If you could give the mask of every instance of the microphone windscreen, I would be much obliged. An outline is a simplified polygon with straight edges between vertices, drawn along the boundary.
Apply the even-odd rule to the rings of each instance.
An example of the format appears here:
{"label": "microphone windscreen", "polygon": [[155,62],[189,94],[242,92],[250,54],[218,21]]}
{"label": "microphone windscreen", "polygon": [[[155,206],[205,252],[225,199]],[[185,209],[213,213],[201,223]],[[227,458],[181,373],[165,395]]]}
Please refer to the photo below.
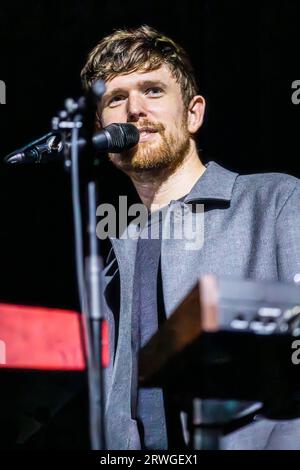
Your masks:
{"label": "microphone windscreen", "polygon": [[109,133],[110,139],[108,151],[114,153],[119,153],[125,150],[127,150],[135,146],[139,142],[140,134],[138,129],[132,124],[123,124],[112,124],[104,128]]}

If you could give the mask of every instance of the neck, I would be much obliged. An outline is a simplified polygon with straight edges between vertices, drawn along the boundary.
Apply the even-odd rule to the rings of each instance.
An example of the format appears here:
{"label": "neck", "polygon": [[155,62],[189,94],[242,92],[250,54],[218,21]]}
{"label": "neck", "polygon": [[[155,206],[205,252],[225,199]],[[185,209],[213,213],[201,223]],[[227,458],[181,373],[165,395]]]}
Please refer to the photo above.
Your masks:
{"label": "neck", "polygon": [[170,201],[178,199],[188,194],[196,182],[204,172],[206,168],[201,161],[197,153],[196,147],[193,141],[188,153],[181,164],[173,171],[167,169],[149,170],[142,172],[131,172],[129,175],[143,203],[150,211],[154,211],[169,204]]}

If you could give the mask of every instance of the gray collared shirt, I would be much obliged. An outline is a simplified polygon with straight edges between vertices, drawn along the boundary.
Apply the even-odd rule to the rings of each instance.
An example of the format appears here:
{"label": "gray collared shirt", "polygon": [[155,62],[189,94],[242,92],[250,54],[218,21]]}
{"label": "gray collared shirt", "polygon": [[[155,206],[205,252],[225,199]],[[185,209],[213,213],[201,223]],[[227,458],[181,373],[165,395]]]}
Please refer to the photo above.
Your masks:
{"label": "gray collared shirt", "polygon": [[[209,273],[222,277],[245,279],[293,281],[296,274],[300,273],[300,183],[298,179],[288,175],[271,173],[267,174],[241,175],[227,170],[214,162],[209,162],[206,170],[183,201],[172,201],[168,210],[173,211],[176,222],[176,209],[185,210],[195,218],[203,221],[201,243],[197,249],[189,249],[185,240],[167,237],[162,239],[161,250],[161,269],[163,293],[166,315],[170,316],[179,303],[183,300],[202,274]],[[106,314],[111,327],[111,350],[114,359],[107,371],[107,399],[108,441],[110,449],[139,449],[140,445],[137,423],[131,413],[132,394],[132,367],[131,326],[134,270],[136,251],[136,239],[111,239],[113,247],[104,272],[104,291],[106,302]],[[292,448],[300,449],[300,420],[279,423],[267,420],[262,420],[234,433],[224,441],[224,447],[237,449]],[[114,304],[109,293],[118,278],[120,282],[120,304],[118,334],[115,330],[115,317]],[[193,210],[197,204],[204,205],[203,214]]]}

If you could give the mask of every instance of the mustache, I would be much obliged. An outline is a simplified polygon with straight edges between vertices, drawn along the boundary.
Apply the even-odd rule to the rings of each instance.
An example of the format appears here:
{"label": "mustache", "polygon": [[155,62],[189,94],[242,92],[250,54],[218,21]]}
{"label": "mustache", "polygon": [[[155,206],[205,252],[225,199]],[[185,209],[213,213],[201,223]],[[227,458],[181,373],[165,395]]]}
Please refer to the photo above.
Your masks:
{"label": "mustache", "polygon": [[128,123],[135,125],[136,128],[137,126],[137,129],[148,128],[152,129],[157,132],[159,132],[161,133],[165,131],[165,126],[161,123],[155,123],[149,120],[143,120],[138,123],[138,126],[137,123],[129,122]]}

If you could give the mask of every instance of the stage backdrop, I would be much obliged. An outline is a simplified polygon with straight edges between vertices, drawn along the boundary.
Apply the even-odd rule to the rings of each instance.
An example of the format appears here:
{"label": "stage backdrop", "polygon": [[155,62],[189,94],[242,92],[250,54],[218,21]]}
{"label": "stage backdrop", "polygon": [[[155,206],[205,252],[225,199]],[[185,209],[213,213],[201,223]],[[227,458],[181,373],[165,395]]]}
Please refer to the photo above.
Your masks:
{"label": "stage backdrop", "polygon": [[[191,0],[186,2],[175,0],[171,2],[155,1],[88,0],[46,1],[29,0],[23,3],[3,0],[1,4],[0,49],[0,79],[6,87],[5,103],[0,106],[0,158],[50,130],[51,119],[61,107],[65,98],[79,96],[81,92],[79,74],[88,52],[103,35],[110,33],[113,28],[149,24],[170,35],[188,49],[196,70],[201,92],[207,100],[206,121],[198,137],[205,161],[213,159],[229,168],[243,173],[269,171],[278,171],[300,176],[299,141],[300,105],[292,102],[292,83],[299,78],[299,22],[300,6],[298,1],[239,1]],[[78,308],[73,257],[74,250],[69,178],[60,162],[47,165],[12,168],[8,168],[1,164],[0,181],[0,257],[1,265],[0,300],[7,302]],[[133,201],[136,196],[128,180],[105,162],[102,171],[103,176],[102,195],[104,201],[116,201],[119,194],[128,194]]]}

